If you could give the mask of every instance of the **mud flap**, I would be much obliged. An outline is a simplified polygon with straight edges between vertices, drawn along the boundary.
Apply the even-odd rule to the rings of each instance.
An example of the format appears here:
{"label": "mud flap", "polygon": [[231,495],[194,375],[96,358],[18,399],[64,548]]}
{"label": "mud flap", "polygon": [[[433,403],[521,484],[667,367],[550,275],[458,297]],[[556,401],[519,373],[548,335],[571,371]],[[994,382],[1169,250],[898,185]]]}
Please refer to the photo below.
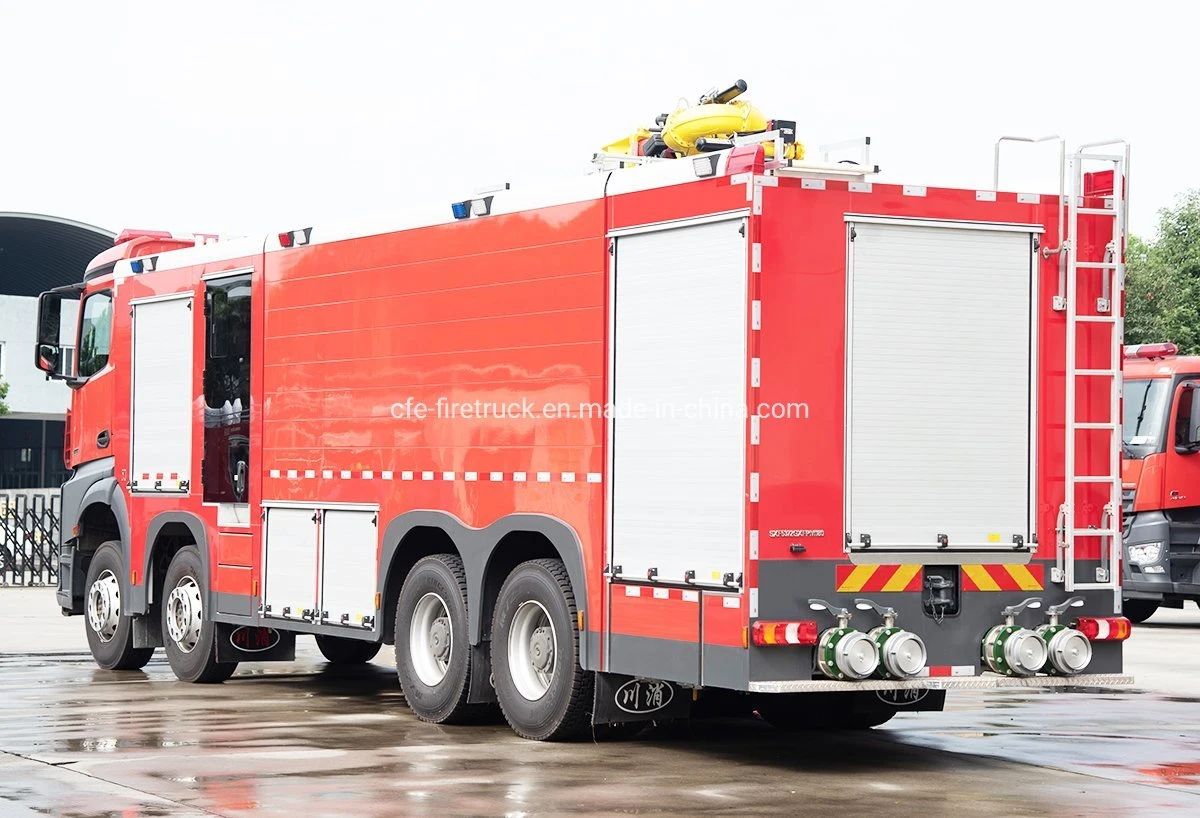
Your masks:
{"label": "mud flap", "polygon": [[149,614],[132,617],[132,635],[135,648],[155,648],[164,646],[161,618],[156,611]]}
{"label": "mud flap", "polygon": [[490,642],[480,642],[480,644],[471,646],[471,654],[472,670],[468,695],[468,703],[474,704],[496,702],[497,698],[490,674]]}
{"label": "mud flap", "polygon": [[947,691],[930,689],[905,689],[903,690],[863,691],[855,693],[851,707],[853,713],[867,715],[884,715],[895,712],[916,711],[943,711]]}
{"label": "mud flap", "polygon": [[280,631],[272,628],[251,626],[241,626],[217,622],[215,628],[216,661],[220,663],[278,661],[293,661],[295,657],[295,633]]}
{"label": "mud flap", "polygon": [[685,719],[690,715],[692,701],[691,690],[663,681],[640,679],[620,674],[597,672],[596,676],[592,724],[614,724],[655,720]]}

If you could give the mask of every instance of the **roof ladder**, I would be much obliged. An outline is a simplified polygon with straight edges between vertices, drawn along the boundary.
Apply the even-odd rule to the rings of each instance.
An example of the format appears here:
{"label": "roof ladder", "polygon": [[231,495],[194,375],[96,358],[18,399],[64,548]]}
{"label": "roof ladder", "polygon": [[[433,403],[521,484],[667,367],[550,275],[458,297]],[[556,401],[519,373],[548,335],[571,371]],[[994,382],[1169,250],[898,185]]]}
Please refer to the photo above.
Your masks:
{"label": "roof ladder", "polygon": [[[1073,154],[1064,172],[1071,179],[1065,210],[1065,234],[1060,251],[1065,257],[1065,281],[1053,307],[1066,313],[1065,465],[1065,497],[1058,513],[1056,566],[1051,571],[1052,582],[1063,584],[1065,591],[1106,590],[1114,593],[1116,610],[1120,610],[1121,415],[1123,319],[1119,313],[1125,276],[1124,255],[1127,243],[1127,214],[1129,147],[1123,140],[1086,144]],[[1107,472],[1100,474],[1079,474],[1076,453],[1077,431],[1107,436]],[[1098,367],[1079,367],[1080,328],[1084,328],[1091,339],[1102,338],[1096,324],[1108,324],[1108,364]],[[1113,169],[1113,189],[1110,197],[1090,193],[1084,200],[1085,164],[1109,166]],[[1080,581],[1076,568],[1076,542],[1098,542],[1099,561],[1094,580]],[[1092,395],[1098,384],[1104,384],[1108,395],[1106,415],[1079,420],[1076,395]],[[1085,292],[1095,292],[1098,275],[1100,295],[1092,302],[1081,299],[1081,281]],[[1111,219],[1111,240],[1101,247],[1096,233],[1105,234],[1107,220]],[[1098,487],[1104,487],[1106,499],[1096,520]],[[1088,241],[1081,241],[1080,217],[1088,218]],[[1097,198],[1103,198],[1104,207],[1094,206]],[[1102,148],[1119,152],[1095,152]],[[1086,348],[1095,349],[1095,339]]]}

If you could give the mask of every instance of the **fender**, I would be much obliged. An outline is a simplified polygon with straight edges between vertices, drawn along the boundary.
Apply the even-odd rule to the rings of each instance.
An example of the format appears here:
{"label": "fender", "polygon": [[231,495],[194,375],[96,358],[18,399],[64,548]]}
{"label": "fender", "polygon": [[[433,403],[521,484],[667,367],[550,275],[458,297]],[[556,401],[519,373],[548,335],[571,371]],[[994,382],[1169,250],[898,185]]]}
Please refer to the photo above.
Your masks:
{"label": "fender", "polygon": [[131,613],[144,614],[148,612],[150,600],[148,594],[151,578],[151,567],[154,554],[153,550],[155,541],[164,527],[172,523],[181,523],[187,528],[198,548],[203,575],[201,583],[205,610],[211,610],[209,601],[210,593],[210,576],[209,551],[206,526],[200,518],[190,512],[176,511],[166,511],[155,516],[149,524],[145,542],[145,551],[141,568],[143,581],[140,585],[131,587],[129,591],[129,605]]}
{"label": "fender", "polygon": [[555,517],[539,514],[515,514],[504,517],[481,529],[471,528],[452,514],[433,510],[417,510],[404,513],[390,521],[384,531],[377,591],[383,594],[391,565],[401,542],[412,529],[419,527],[437,528],[446,533],[456,545],[463,560],[468,588],[468,630],[471,643],[477,645],[481,642],[482,625],[479,605],[475,601],[482,598],[484,577],[494,549],[503,537],[514,531],[529,531],[541,534],[552,544],[566,568],[581,611],[587,604],[587,588],[582,549],[578,535],[570,526]]}
{"label": "fender", "polygon": [[65,612],[82,613],[82,602],[85,592],[84,556],[77,547],[74,532],[85,510],[92,505],[103,505],[110,509],[117,523],[123,559],[129,564],[130,536],[127,510],[123,493],[114,476],[113,458],[108,457],[80,465],[61,488],[61,507],[59,564],[59,581],[56,595],[59,605]]}

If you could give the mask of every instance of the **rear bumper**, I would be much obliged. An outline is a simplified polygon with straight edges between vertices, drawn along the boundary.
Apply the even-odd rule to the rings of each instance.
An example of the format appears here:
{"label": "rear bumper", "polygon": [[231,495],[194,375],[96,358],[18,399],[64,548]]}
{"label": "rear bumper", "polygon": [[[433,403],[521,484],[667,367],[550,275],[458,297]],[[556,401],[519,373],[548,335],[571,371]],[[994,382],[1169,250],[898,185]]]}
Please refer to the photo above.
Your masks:
{"label": "rear bumper", "polygon": [[900,681],[874,680],[851,682],[818,679],[750,682],[749,692],[764,693],[845,692],[860,690],[872,691],[893,690],[1007,689],[1016,688],[1103,688],[1133,685],[1134,676],[1118,674],[1084,674],[1068,677],[1056,676],[1010,677],[987,674],[973,677],[946,677],[922,678]]}

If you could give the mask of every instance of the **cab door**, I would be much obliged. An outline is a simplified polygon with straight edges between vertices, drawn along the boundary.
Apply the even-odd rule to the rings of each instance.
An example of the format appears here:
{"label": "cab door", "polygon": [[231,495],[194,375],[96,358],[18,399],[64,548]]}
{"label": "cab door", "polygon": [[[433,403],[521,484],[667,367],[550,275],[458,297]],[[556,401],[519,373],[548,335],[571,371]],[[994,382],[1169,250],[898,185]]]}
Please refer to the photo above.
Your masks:
{"label": "cab door", "polygon": [[1163,499],[1164,510],[1200,507],[1200,374],[1187,377],[1176,385],[1173,397],[1165,451],[1166,458]]}

